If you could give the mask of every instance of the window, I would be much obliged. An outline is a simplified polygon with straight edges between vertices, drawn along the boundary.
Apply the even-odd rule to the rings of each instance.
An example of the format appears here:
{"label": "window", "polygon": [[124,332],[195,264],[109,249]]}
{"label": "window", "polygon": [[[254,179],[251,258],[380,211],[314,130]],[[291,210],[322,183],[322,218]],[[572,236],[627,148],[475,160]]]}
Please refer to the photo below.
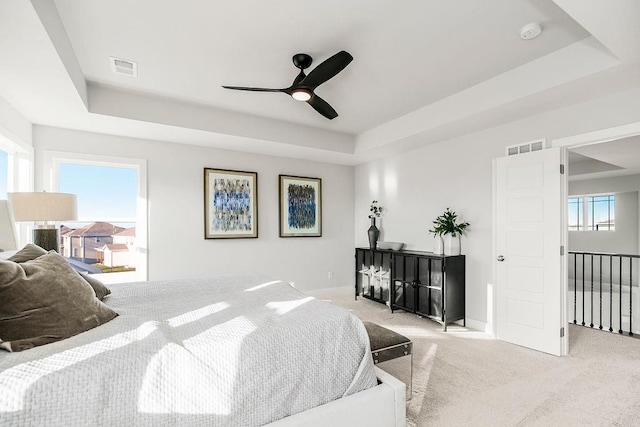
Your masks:
{"label": "window", "polygon": [[577,231],[582,229],[584,224],[584,205],[582,197],[570,197],[568,200],[568,229],[571,231]]}
{"label": "window", "polygon": [[[63,221],[60,230],[60,253],[91,273],[100,275],[99,279],[106,283],[139,281],[147,279],[147,244],[146,161],[139,159],[91,155],[87,154],[46,151],[43,154],[43,169],[51,169],[51,181],[43,183],[47,189],[78,195],[78,219],[73,221]],[[122,241],[130,238],[133,244],[126,246]]]}
{"label": "window", "polygon": [[[569,231],[615,231],[615,195],[611,194],[607,195],[572,196],[568,198],[568,227]],[[586,218],[586,223],[583,219]]]}
{"label": "window", "polygon": [[615,195],[605,195],[603,196],[593,196],[587,197],[588,215],[588,230],[597,231],[615,231]]}
{"label": "window", "polygon": [[4,151],[0,150],[0,199],[7,199],[7,193],[8,175],[9,177],[8,168],[8,153]]}

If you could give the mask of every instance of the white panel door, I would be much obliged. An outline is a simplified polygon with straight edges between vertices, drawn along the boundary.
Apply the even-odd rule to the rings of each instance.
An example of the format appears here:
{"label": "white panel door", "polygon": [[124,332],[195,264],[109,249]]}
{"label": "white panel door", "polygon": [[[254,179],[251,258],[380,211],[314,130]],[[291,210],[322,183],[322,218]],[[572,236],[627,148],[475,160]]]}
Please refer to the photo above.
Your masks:
{"label": "white panel door", "polygon": [[553,148],[544,150],[497,159],[497,252],[495,260],[497,264],[497,333],[498,339],[555,355],[561,355],[563,351],[561,333],[563,314],[562,310],[561,221],[562,206],[560,164],[560,148]]}

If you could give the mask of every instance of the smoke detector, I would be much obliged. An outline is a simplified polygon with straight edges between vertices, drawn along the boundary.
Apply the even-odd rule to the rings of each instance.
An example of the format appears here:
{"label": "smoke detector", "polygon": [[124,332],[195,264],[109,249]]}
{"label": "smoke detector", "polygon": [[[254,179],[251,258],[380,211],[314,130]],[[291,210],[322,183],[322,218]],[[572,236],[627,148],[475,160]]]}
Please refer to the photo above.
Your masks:
{"label": "smoke detector", "polygon": [[110,57],[111,68],[113,72],[117,74],[126,75],[132,77],[137,77],[137,63],[133,61],[128,60],[114,57]]}
{"label": "smoke detector", "polygon": [[534,39],[540,35],[542,31],[542,27],[538,22],[533,22],[523,26],[520,30],[520,35],[521,39],[526,40]]}

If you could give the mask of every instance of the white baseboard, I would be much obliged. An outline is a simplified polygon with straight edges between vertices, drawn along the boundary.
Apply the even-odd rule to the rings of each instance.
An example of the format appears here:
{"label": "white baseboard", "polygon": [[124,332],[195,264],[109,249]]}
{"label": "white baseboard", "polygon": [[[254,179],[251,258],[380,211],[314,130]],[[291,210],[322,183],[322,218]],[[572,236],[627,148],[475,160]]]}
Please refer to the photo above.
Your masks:
{"label": "white baseboard", "polygon": [[466,318],[466,327],[476,330],[484,332],[492,336],[493,336],[493,332],[489,323],[470,318]]}

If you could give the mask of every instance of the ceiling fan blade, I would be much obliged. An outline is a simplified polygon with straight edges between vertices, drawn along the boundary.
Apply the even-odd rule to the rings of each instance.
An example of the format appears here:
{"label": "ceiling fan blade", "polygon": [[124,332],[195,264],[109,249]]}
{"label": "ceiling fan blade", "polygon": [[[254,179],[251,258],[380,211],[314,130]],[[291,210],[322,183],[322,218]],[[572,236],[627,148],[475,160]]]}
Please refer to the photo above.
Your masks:
{"label": "ceiling fan blade", "polygon": [[239,90],[247,91],[266,92],[282,92],[285,90],[283,89],[261,88],[248,87],[228,86],[223,86],[225,85],[221,86],[226,89]]}
{"label": "ceiling fan blade", "polygon": [[335,76],[347,66],[354,59],[347,51],[340,51],[314,68],[300,84],[303,85],[313,90],[318,86]]}
{"label": "ceiling fan blade", "polygon": [[331,120],[337,117],[338,114],[328,103],[318,96],[314,94],[310,100],[306,102],[312,106],[315,110],[328,119]]}

